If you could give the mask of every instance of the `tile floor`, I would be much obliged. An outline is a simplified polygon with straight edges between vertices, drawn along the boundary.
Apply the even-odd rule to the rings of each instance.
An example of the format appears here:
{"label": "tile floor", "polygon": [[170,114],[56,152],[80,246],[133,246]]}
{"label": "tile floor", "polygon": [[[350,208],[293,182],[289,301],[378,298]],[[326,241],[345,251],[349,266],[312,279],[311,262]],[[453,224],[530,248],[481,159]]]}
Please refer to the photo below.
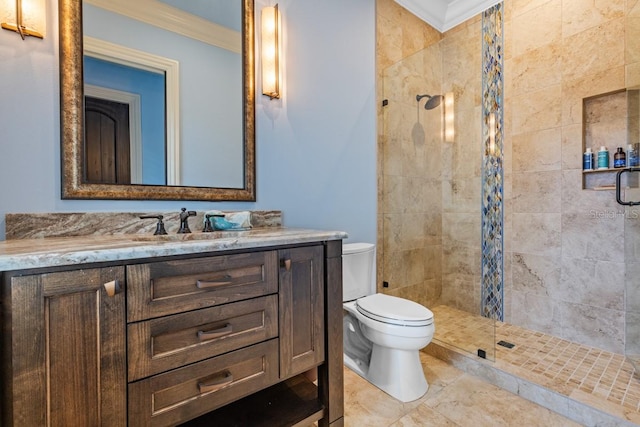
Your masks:
{"label": "tile floor", "polygon": [[[620,421],[601,423],[588,421],[588,425],[640,425],[640,379],[629,361],[624,356],[570,342],[562,339],[500,322],[488,322],[484,319],[446,306],[432,308],[437,320],[435,346],[446,340],[450,348],[459,348],[463,359],[482,364],[494,371],[518,378],[518,386],[533,385],[556,401],[563,399],[585,405]],[[430,388],[426,395],[414,402],[401,403],[370,384],[345,367],[345,425],[350,426],[475,426],[577,426],[581,425],[524,398],[486,382],[478,376],[469,374],[473,369],[462,370],[429,354],[420,353]],[[487,361],[473,356],[479,347],[487,350]],[[495,333],[495,342],[502,340],[515,344],[511,349],[493,345]]]}
{"label": "tile floor", "polygon": [[[515,344],[511,349],[495,345],[495,359],[493,363],[496,368],[609,414],[640,424],[640,380],[631,362],[622,355],[575,343],[549,335],[529,330],[501,322],[495,322],[495,342],[502,340]],[[434,316],[438,319],[435,340],[444,341],[454,346],[463,348],[470,353],[475,353],[479,347],[486,344],[489,327],[478,325],[489,320],[445,306],[439,306],[434,309]],[[485,338],[474,342],[473,336]],[[479,328],[484,331],[478,333]]]}
{"label": "tile floor", "polygon": [[388,427],[428,427],[433,426],[442,427],[469,426],[478,427],[519,426],[534,427],[579,426],[579,425],[549,410],[464,372],[432,356],[421,353],[425,374],[430,385],[428,392],[419,400],[403,404],[372,385],[345,367],[345,426]]}

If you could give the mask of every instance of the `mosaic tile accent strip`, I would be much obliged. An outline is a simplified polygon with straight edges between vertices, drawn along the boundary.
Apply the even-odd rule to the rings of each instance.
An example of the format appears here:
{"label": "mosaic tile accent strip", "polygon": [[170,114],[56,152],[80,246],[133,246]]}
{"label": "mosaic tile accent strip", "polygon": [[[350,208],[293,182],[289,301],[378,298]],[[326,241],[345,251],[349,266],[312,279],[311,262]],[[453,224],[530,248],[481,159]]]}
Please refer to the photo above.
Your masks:
{"label": "mosaic tile accent strip", "polygon": [[503,320],[504,313],[503,270],[503,101],[503,48],[504,44],[502,28],[503,24],[503,3],[499,3],[483,12],[482,17],[482,124],[483,146],[482,173],[482,241],[482,273],[481,296],[481,316],[497,320]]}

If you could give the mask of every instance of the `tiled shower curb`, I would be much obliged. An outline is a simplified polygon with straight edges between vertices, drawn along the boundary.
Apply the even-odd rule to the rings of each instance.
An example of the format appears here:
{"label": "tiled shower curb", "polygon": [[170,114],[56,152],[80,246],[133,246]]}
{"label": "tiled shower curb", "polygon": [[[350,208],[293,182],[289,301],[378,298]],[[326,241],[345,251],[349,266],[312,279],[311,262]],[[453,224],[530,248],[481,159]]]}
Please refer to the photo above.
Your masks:
{"label": "tiled shower curb", "polygon": [[521,378],[497,368],[493,362],[467,353],[441,342],[434,340],[422,351],[450,364],[464,372],[482,379],[487,382],[542,406],[576,422],[588,427],[636,427],[639,425],[597,409],[528,380]]}

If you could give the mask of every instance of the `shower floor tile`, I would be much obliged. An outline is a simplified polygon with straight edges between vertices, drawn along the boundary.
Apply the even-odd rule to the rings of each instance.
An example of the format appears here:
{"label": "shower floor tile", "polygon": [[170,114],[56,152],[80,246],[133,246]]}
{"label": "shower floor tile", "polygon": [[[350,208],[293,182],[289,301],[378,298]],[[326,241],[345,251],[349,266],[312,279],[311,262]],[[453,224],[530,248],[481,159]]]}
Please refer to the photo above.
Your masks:
{"label": "shower floor tile", "polygon": [[[495,368],[533,383],[614,416],[640,424],[640,379],[634,375],[634,366],[622,355],[575,343],[549,335],[501,322],[491,320],[446,306],[438,306],[432,309],[436,322],[436,331],[433,340],[462,350],[476,356],[478,348],[486,351],[487,359],[491,360]],[[496,343],[502,340],[514,344],[513,349],[494,344],[494,330]]]}

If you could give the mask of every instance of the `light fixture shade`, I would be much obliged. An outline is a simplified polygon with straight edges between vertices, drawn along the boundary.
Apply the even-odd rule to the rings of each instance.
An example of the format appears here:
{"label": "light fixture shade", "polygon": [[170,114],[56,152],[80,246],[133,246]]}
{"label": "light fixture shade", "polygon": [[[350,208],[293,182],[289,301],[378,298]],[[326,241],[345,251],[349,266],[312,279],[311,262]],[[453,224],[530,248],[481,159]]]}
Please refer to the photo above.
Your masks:
{"label": "light fixture shade", "polygon": [[444,109],[445,119],[444,117],[445,141],[448,142],[455,142],[455,124],[454,101],[454,94],[451,92],[449,92],[444,94]]}
{"label": "light fixture shade", "polygon": [[46,6],[44,0],[0,0],[0,20],[2,28],[8,30],[18,32],[23,39],[27,36],[31,36],[39,38],[44,38],[46,26]]}
{"label": "light fixture shade", "polygon": [[272,99],[276,98],[280,98],[280,91],[279,82],[280,78],[279,71],[279,18],[278,5],[263,8],[261,14],[261,57],[262,93]]}

